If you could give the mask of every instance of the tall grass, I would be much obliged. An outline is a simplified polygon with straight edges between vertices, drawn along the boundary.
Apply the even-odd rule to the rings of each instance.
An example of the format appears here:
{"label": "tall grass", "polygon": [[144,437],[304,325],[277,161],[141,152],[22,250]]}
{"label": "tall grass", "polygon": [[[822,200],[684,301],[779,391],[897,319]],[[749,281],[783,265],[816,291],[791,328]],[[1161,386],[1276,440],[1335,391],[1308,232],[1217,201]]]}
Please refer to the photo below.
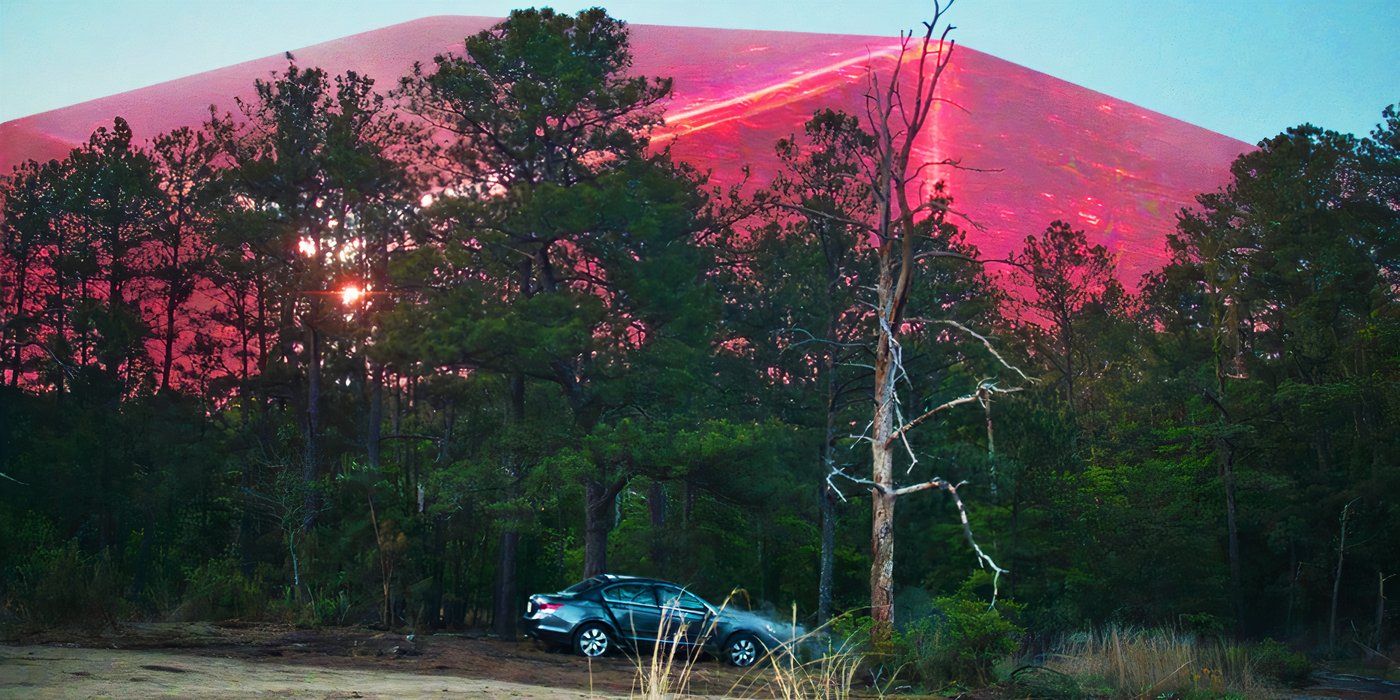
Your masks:
{"label": "tall grass", "polygon": [[1233,694],[1250,698],[1278,696],[1278,689],[1255,671],[1247,649],[1226,641],[1204,640],[1193,634],[1175,630],[1110,626],[1094,631],[1074,634],[1064,637],[1039,665],[1075,679],[1087,695],[1106,695],[1117,698],[1149,698],[1202,694],[1213,696]]}
{"label": "tall grass", "polygon": [[[665,700],[688,695],[699,654],[692,651],[681,643],[688,632],[687,625],[671,626],[669,609],[663,612],[662,620],[648,656],[640,654],[631,657],[635,668],[632,697],[650,700]],[[670,637],[665,636],[667,629],[672,629]],[[710,624],[709,634],[713,632],[714,623]]]}
{"label": "tall grass", "polygon": [[850,640],[843,640],[837,645],[832,644],[826,630],[821,628],[798,635],[795,606],[789,628],[795,632],[776,649],[770,650],[761,660],[748,670],[732,690],[731,695],[750,698],[777,698],[783,700],[845,700],[851,697],[856,678],[865,660]]}
{"label": "tall grass", "polygon": [[[795,634],[775,649],[770,649],[752,666],[744,670],[723,695],[738,698],[775,698],[783,700],[845,700],[850,699],[862,658],[853,648],[844,644],[835,648],[828,647],[821,653],[804,653],[803,649],[814,650],[823,630],[819,629],[799,635]],[[688,633],[684,626],[675,627],[668,638],[664,631],[670,627],[663,616],[663,623],[649,653],[632,656],[635,672],[631,697],[648,700],[667,700],[698,695],[692,692],[697,661],[701,655],[677,643]],[[715,621],[712,621],[702,636],[713,636]],[[797,629],[794,610],[792,629]],[[720,610],[731,602],[727,598]]]}

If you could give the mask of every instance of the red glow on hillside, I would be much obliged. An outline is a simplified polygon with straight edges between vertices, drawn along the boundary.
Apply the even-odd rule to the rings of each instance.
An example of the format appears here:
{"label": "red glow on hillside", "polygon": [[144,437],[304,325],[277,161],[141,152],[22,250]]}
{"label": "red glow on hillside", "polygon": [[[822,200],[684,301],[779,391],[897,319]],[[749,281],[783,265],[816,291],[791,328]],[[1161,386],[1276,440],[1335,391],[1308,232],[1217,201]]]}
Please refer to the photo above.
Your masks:
{"label": "red glow on hillside", "polygon": [[[1229,163],[1249,145],[960,46],[944,82],[942,98],[919,157],[928,161],[951,158],[995,173],[929,168],[926,176],[946,180],[959,208],[985,228],[968,235],[987,257],[1002,257],[1056,218],[1072,222],[1118,255],[1121,276],[1129,286],[1163,259],[1163,237],[1174,225],[1174,212],[1226,181]],[[833,107],[863,115],[867,64],[888,67],[897,57],[897,41],[890,38],[633,25],[634,71],[640,74],[674,77],[675,94],[666,111],[667,124],[654,135],[679,158],[711,171],[719,184],[738,182],[747,166],[756,185],[766,183],[775,166],[773,143],[797,132],[816,108]],[[281,55],[241,64],[0,124],[0,167],[7,169],[22,160],[60,157],[116,114],[126,117],[140,138],[205,120],[209,104],[232,110],[234,97],[250,98],[254,80],[285,66]],[[422,19],[293,51],[299,63],[338,73],[351,69],[374,77],[386,89],[416,61],[429,62],[434,54],[460,50],[461,38],[495,24],[496,18],[442,16]]]}

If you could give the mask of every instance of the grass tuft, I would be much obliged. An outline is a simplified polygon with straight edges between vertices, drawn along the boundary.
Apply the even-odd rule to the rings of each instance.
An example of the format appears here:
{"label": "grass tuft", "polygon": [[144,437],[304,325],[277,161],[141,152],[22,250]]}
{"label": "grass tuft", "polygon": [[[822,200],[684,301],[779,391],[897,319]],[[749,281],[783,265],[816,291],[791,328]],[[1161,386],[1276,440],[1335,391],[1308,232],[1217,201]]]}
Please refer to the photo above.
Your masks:
{"label": "grass tuft", "polygon": [[[1036,666],[1052,672],[1038,676],[1042,680],[1055,680],[1064,690],[1062,696],[1106,696],[1116,698],[1153,698],[1242,696],[1252,698],[1276,697],[1280,690],[1255,669],[1248,648],[1223,640],[1204,640],[1193,634],[1176,630],[1110,626],[1102,629],[1065,636]],[[1037,675],[1024,673],[1017,673],[1028,682]]]}

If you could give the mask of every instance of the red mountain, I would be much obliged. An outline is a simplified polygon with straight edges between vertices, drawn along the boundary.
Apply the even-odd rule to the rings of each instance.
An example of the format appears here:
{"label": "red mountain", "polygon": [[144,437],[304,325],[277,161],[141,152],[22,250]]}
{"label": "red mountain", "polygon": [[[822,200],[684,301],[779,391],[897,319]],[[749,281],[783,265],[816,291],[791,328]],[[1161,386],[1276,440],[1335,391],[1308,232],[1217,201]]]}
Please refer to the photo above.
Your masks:
{"label": "red mountain", "polygon": [[[1226,181],[1230,162],[1250,145],[960,46],[943,83],[943,96],[955,104],[940,104],[921,156],[927,159],[958,158],[966,165],[1000,172],[929,170],[929,176],[946,179],[959,207],[987,229],[969,234],[986,256],[1000,257],[1055,219],[1067,220],[1119,254],[1121,276],[1130,283],[1162,261],[1164,236],[1174,225],[1174,212]],[[631,25],[635,73],[675,78],[675,95],[667,109],[667,126],[656,138],[673,140],[677,157],[713,171],[720,182],[734,181],[747,165],[761,184],[773,172],[773,142],[796,131],[817,108],[832,107],[863,114],[866,65],[891,66],[897,55],[898,41],[879,37]],[[0,167],[6,170],[23,160],[57,158],[115,116],[125,117],[142,138],[206,119],[210,104],[232,110],[234,96],[250,97],[254,80],[286,66],[280,54],[0,124]],[[494,18],[447,16],[425,18],[293,51],[298,63],[337,73],[352,69],[376,78],[386,90],[417,61],[428,62],[435,54],[459,50],[463,38],[500,21]]]}

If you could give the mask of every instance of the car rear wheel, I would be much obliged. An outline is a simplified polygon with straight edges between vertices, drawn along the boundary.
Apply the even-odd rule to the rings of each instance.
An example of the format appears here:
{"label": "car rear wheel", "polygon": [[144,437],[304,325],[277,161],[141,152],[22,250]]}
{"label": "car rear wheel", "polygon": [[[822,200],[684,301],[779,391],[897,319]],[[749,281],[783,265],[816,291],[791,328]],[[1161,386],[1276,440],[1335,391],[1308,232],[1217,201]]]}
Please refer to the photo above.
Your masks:
{"label": "car rear wheel", "polygon": [[580,655],[591,658],[601,657],[610,651],[613,643],[610,635],[605,627],[596,623],[590,623],[583,626],[575,636],[575,651]]}
{"label": "car rear wheel", "polygon": [[731,637],[726,645],[725,656],[727,661],[736,667],[745,668],[751,666],[758,660],[761,649],[760,642],[755,635],[745,632],[740,632]]}

